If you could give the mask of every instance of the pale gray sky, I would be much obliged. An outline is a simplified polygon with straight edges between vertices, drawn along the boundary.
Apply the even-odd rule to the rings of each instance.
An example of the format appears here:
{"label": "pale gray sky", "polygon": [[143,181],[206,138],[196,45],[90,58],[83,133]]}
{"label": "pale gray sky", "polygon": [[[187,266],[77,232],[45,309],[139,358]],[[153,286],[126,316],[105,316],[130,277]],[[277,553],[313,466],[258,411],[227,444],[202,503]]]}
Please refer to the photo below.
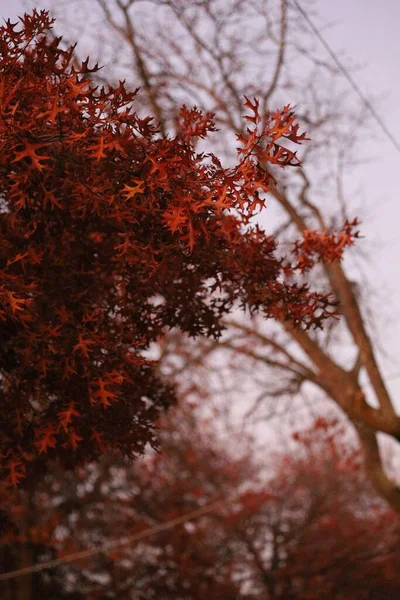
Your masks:
{"label": "pale gray sky", "polygon": [[[399,66],[400,62],[400,37],[398,31],[400,20],[400,0],[317,0],[316,7],[320,16],[317,22],[319,26],[324,22],[330,26],[321,30],[335,52],[339,53],[346,65],[362,67],[354,76],[365,95],[381,99],[373,104],[400,144],[400,120],[398,113],[400,98]],[[376,124],[370,146],[365,149],[373,159],[356,173],[367,205],[372,208],[366,221],[362,226],[362,232],[367,238],[361,243],[370,244],[373,249],[374,264],[370,271],[371,282],[379,292],[385,317],[390,316],[390,321],[383,338],[386,349],[393,358],[392,364],[386,363],[384,373],[399,374],[399,378],[388,380],[390,390],[400,406],[400,320],[399,316],[400,298],[400,238],[399,233],[400,211],[400,184],[398,175],[400,171],[400,155]],[[13,19],[24,11],[24,0],[0,0],[0,16]],[[325,48],[320,47],[321,56],[327,59]],[[50,4],[39,0],[37,6]]]}
{"label": "pale gray sky", "polygon": [[[354,75],[364,94],[381,98],[374,106],[400,145],[400,120],[398,110],[400,103],[400,40],[398,28],[400,21],[400,2],[396,0],[331,0],[318,0],[317,4],[322,17],[329,23],[335,23],[334,27],[323,30],[324,35],[331,47],[337,52],[343,51],[355,64],[363,67]],[[363,191],[369,206],[374,205],[376,209],[363,231],[366,236],[379,243],[375,258],[375,269],[371,270],[371,282],[387,289],[384,311],[392,314],[392,321],[385,335],[385,345],[398,364],[386,365],[385,372],[400,373],[400,235],[399,231],[400,213],[400,155],[376,124],[374,126],[376,137],[367,151],[375,160],[361,169]],[[394,398],[400,403],[400,378],[387,381]]]}

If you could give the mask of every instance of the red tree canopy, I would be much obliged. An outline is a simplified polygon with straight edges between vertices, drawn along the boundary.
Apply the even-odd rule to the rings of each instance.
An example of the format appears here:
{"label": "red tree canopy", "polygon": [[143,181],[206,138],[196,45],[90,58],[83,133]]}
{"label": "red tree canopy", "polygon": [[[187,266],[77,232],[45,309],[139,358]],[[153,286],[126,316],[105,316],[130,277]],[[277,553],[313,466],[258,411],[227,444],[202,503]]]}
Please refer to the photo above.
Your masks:
{"label": "red tree canopy", "polygon": [[[239,139],[239,162],[235,168],[225,170],[216,156],[196,153],[195,142],[214,130],[212,115],[203,115],[195,108],[181,110],[181,131],[178,137],[162,139],[151,118],[139,118],[133,108],[135,93],[127,92],[122,81],[116,89],[93,87],[88,59],[78,68],[73,60],[73,48],[62,50],[59,40],[46,35],[52,24],[47,12],[32,12],[15,25],[8,22],[0,29],[0,228],[1,232],[0,265],[0,449],[4,476],[14,485],[24,476],[27,463],[38,465],[44,456],[56,454],[74,462],[92,458],[105,449],[118,449],[130,455],[140,454],[147,442],[154,442],[154,421],[160,409],[173,402],[173,391],[157,377],[153,363],[142,354],[165,328],[178,327],[192,335],[219,336],[221,316],[237,305],[304,326],[318,326],[333,311],[330,299],[288,280],[298,266],[274,257],[275,241],[248,221],[262,203],[259,192],[267,192],[271,183],[270,165],[299,165],[295,153],[281,145],[281,139],[299,143],[306,138],[299,131],[289,106],[261,120],[257,101],[247,101],[249,127],[247,137]],[[326,254],[326,241],[315,250],[298,244],[295,253]],[[333,238],[329,241],[330,257],[339,255],[344,244]]]}

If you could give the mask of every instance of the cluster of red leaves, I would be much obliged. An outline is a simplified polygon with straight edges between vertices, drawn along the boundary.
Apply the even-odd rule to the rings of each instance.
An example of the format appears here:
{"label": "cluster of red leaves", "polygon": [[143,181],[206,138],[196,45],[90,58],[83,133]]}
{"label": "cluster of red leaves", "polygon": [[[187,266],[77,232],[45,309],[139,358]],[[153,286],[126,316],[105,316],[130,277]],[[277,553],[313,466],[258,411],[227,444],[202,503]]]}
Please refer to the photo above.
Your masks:
{"label": "cluster of red leaves", "polygon": [[57,455],[73,463],[91,459],[106,448],[134,455],[140,454],[147,442],[154,442],[154,422],[160,410],[173,402],[174,393],[156,374],[154,366],[142,353],[168,328],[178,327],[192,335],[218,336],[221,329],[220,318],[235,305],[262,310],[266,317],[287,318],[306,327],[317,326],[332,313],[331,299],[308,291],[308,287],[286,282],[281,261],[274,256],[275,241],[257,228],[243,228],[262,201],[258,193],[268,191],[271,180],[267,164],[296,165],[295,155],[279,144],[278,140],[303,141],[289,107],[269,117],[261,131],[257,104],[246,103],[253,112],[247,138],[240,138],[239,163],[234,169],[224,169],[216,156],[197,154],[191,140],[214,129],[211,116],[183,108],[181,136],[163,140],[151,118],[140,119],[132,108],[135,94],[127,91],[122,82],[115,88],[97,88],[92,85],[88,59],[77,69],[72,63],[74,48],[62,50],[59,39],[45,37],[52,24],[47,12],[33,12],[16,25],[8,22],[0,30],[0,228],[2,239],[0,251],[0,450],[4,475],[14,486],[23,477],[26,465],[45,463],[47,455]]}
{"label": "cluster of red leaves", "polygon": [[295,242],[294,249],[294,253],[297,258],[297,262],[296,267],[303,273],[309,270],[315,265],[316,261],[321,261],[330,263],[336,260],[340,260],[346,247],[353,245],[355,240],[359,237],[359,233],[356,229],[359,223],[356,217],[352,222],[346,221],[342,229],[336,233],[320,232],[307,230],[303,232],[303,239]]}

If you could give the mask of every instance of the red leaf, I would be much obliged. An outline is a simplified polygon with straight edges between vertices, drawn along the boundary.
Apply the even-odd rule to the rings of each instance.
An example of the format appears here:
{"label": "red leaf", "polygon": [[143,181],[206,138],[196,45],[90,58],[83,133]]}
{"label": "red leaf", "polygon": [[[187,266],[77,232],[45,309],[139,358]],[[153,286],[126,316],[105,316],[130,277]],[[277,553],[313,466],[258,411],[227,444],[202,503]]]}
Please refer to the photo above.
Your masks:
{"label": "red leaf", "polygon": [[26,141],[24,142],[25,148],[21,151],[15,152],[15,156],[12,162],[18,162],[25,158],[30,158],[32,166],[36,169],[41,171],[47,166],[40,163],[50,160],[47,155],[40,155],[35,153],[39,149],[49,145],[48,143],[34,143]]}
{"label": "red leaf", "polygon": [[95,341],[88,338],[84,338],[83,334],[79,334],[78,337],[78,342],[73,348],[74,352],[77,352],[79,350],[82,355],[87,358],[89,357],[90,346],[91,346],[97,343]]}
{"label": "red leaf", "polygon": [[49,448],[54,448],[57,443],[55,436],[57,432],[51,425],[46,428],[41,428],[35,431],[36,440],[34,444],[39,453],[39,454],[46,453]]}
{"label": "red leaf", "polygon": [[71,422],[73,417],[79,417],[80,413],[75,409],[75,402],[71,401],[68,406],[68,408],[62,411],[58,412],[58,415],[60,426],[64,428],[64,430],[67,430]]}
{"label": "red leaf", "polygon": [[12,292],[7,291],[7,295],[9,303],[11,309],[13,314],[14,314],[18,311],[22,311],[25,304],[26,305],[27,304],[27,300],[17,298]]}
{"label": "red leaf", "polygon": [[83,440],[84,438],[78,434],[72,429],[71,428],[68,432],[68,438],[70,447],[75,451],[77,447],[79,442]]}
{"label": "red leaf", "polygon": [[9,471],[9,480],[12,486],[16,487],[21,479],[25,478],[26,469],[25,464],[21,460],[17,459],[13,459],[8,462],[7,467]]}
{"label": "red leaf", "polygon": [[91,403],[95,404],[99,402],[105,407],[111,406],[111,402],[108,400],[114,400],[118,395],[111,391],[106,389],[106,386],[110,386],[110,382],[103,379],[98,379],[96,382],[96,391],[92,392],[91,397]]}

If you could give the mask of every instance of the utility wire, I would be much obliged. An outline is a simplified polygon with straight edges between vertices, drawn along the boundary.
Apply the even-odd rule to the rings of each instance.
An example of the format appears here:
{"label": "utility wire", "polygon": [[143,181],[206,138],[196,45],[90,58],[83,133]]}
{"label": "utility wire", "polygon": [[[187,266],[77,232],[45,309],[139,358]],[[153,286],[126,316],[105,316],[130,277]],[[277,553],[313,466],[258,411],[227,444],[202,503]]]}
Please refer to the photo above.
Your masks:
{"label": "utility wire", "polygon": [[353,89],[359,97],[366,108],[367,108],[386,136],[390,141],[400,155],[400,144],[390,131],[378,113],[371,104],[358,85],[352,76],[330,46],[321,33],[314,24],[306,12],[301,6],[297,0],[291,0],[292,4],[302,16],[315,35],[323,45],[340,71],[348,81]]}
{"label": "utility wire", "polygon": [[126,546],[159,533],[170,530],[189,521],[210,513],[226,504],[227,499],[221,499],[212,502],[200,508],[184,514],[176,518],[148,528],[128,536],[111,540],[93,548],[88,549],[69,554],[54,560],[38,563],[12,571],[0,573],[0,581],[8,580],[50,569],[65,564],[67,564],[105,552]]}

